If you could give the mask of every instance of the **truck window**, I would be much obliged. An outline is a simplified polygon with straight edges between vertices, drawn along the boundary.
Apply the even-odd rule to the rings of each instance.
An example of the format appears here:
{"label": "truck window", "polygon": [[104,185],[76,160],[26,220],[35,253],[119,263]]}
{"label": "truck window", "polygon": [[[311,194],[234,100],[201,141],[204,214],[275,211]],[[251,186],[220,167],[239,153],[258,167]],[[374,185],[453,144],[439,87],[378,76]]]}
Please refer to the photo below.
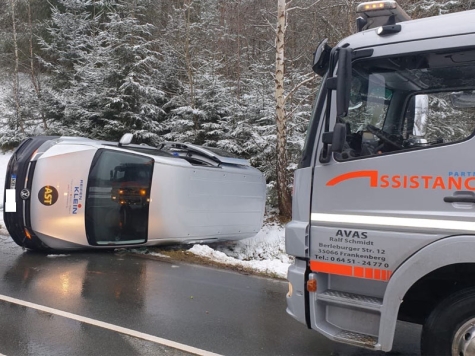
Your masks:
{"label": "truck window", "polygon": [[475,50],[458,50],[451,53],[425,53],[402,56],[356,61],[353,65],[353,76],[349,112],[341,121],[346,124],[347,134],[345,151],[334,156],[338,160],[344,160],[399,152],[403,150],[419,149],[462,141],[471,137],[475,129]]}
{"label": "truck window", "polygon": [[475,92],[471,90],[467,91],[453,92],[454,91],[433,93],[421,95],[416,95],[412,100],[414,106],[410,105],[406,111],[406,118],[404,132],[404,136],[407,147],[422,147],[431,146],[437,144],[458,142],[466,139],[471,136],[475,129]]}

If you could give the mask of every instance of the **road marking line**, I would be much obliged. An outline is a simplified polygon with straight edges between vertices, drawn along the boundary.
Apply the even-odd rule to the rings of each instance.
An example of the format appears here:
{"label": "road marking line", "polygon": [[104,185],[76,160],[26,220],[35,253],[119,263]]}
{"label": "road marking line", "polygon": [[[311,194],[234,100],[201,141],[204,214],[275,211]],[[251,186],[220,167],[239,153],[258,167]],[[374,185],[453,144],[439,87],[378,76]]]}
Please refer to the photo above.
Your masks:
{"label": "road marking line", "polygon": [[0,300],[34,309],[48,313],[61,316],[67,318],[92,325],[138,338],[173,348],[186,352],[202,356],[221,356],[218,354],[214,353],[190,346],[144,333],[97,320],[67,312],[44,306],[33,303],[10,297],[4,295],[0,295]]}

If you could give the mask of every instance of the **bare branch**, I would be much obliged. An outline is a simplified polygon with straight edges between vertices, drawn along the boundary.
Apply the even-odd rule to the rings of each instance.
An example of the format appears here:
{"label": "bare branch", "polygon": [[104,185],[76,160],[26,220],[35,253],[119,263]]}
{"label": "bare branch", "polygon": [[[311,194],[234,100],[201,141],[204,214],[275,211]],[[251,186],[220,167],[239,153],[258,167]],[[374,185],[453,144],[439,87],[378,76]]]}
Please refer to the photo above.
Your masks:
{"label": "bare branch", "polygon": [[339,29],[336,27],[323,16],[319,13],[317,11],[317,16],[319,16],[322,21],[335,32],[337,33],[337,37],[339,38],[343,38],[344,37]]}
{"label": "bare branch", "polygon": [[307,96],[303,98],[296,104],[295,103],[295,107],[289,114],[288,112],[288,117],[293,117],[293,116],[296,111],[300,106],[303,103],[309,100],[309,98],[311,98],[314,96],[312,95],[307,95]]}
{"label": "bare branch", "polygon": [[277,31],[277,28],[271,24],[269,20],[267,18],[266,21],[271,28],[272,28],[274,32]]}
{"label": "bare branch", "polygon": [[294,93],[303,85],[315,79],[315,74],[311,73],[307,75],[310,76],[310,77],[297,84],[297,85],[293,87],[291,91],[286,95],[284,97],[284,103],[290,98],[291,98]]}
{"label": "bare branch", "polygon": [[[302,7],[298,6],[290,8],[289,8],[285,11],[289,12],[295,10],[307,10],[311,8],[315,5],[319,3],[322,0],[317,0],[312,4],[306,7]],[[293,1],[291,1],[286,4],[288,5]]]}

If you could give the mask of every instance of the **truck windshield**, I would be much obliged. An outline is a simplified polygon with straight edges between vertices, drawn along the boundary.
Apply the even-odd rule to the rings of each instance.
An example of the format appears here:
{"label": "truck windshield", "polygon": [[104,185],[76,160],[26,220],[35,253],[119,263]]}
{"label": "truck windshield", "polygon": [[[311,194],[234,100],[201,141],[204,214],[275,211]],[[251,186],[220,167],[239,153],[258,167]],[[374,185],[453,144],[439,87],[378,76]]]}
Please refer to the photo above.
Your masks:
{"label": "truck windshield", "polygon": [[90,243],[96,245],[125,244],[144,243],[147,239],[147,231],[149,215],[150,192],[154,160],[144,156],[112,150],[99,150],[93,161],[88,180],[85,213],[87,237]]}
{"label": "truck windshield", "polygon": [[349,112],[348,116],[342,119],[347,128],[347,143],[345,151],[336,159],[347,159],[462,141],[470,137],[475,130],[475,49],[441,53],[432,52],[357,61],[353,63],[353,74]]}

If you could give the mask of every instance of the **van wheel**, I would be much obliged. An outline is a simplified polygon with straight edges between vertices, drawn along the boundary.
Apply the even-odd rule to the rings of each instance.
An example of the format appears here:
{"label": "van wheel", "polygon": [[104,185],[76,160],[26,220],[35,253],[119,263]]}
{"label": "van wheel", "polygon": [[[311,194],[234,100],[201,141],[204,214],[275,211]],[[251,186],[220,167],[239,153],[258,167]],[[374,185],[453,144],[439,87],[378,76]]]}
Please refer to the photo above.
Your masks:
{"label": "van wheel", "polygon": [[423,326],[421,340],[421,355],[426,356],[475,356],[475,287],[457,292],[440,302],[436,308],[430,314]]}

